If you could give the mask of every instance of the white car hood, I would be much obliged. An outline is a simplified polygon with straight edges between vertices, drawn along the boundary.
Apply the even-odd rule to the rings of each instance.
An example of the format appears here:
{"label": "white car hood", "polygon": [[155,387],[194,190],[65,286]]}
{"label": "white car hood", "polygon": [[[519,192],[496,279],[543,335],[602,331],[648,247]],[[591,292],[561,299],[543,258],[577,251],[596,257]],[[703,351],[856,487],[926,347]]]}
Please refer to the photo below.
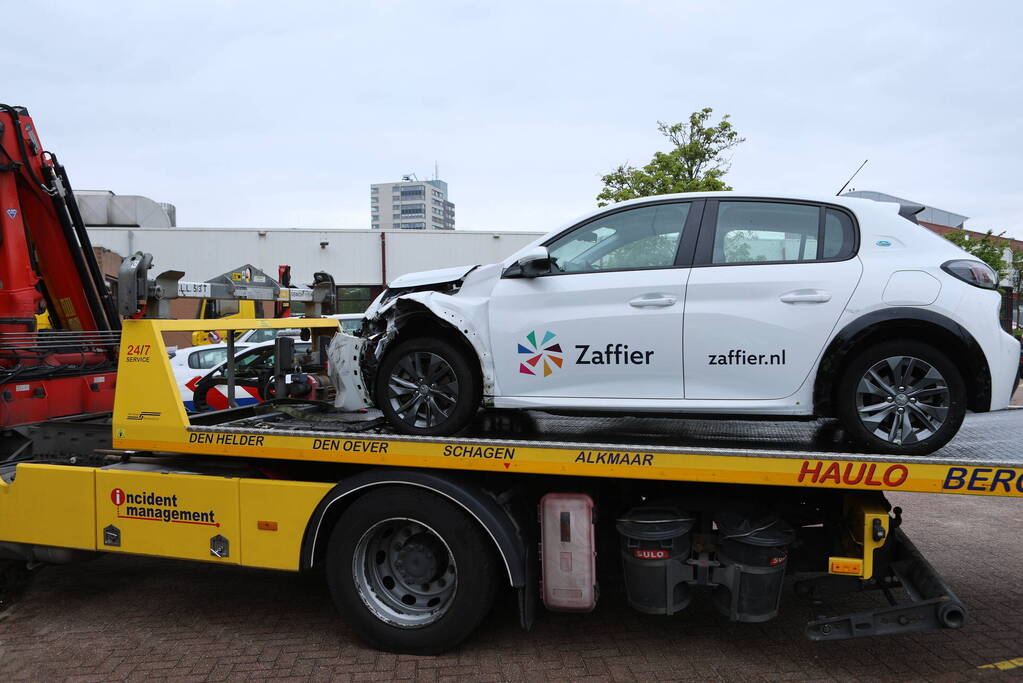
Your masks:
{"label": "white car hood", "polygon": [[471,265],[454,267],[411,273],[400,276],[391,281],[388,286],[392,289],[397,289],[444,283],[460,280],[477,266]]}

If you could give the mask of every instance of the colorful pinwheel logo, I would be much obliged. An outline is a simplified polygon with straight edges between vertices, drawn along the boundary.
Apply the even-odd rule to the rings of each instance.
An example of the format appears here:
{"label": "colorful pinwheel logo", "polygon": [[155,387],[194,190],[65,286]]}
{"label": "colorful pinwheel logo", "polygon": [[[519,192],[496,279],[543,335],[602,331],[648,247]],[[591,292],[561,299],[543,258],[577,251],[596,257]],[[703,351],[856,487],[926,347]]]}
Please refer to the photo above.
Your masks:
{"label": "colorful pinwheel logo", "polygon": [[546,330],[542,339],[538,345],[536,331],[532,331],[526,335],[526,344],[518,343],[518,353],[531,356],[522,362],[518,371],[522,374],[535,375],[540,374],[541,370],[544,377],[551,375],[555,368],[561,368],[564,360],[560,343],[551,343],[556,337],[555,333]]}

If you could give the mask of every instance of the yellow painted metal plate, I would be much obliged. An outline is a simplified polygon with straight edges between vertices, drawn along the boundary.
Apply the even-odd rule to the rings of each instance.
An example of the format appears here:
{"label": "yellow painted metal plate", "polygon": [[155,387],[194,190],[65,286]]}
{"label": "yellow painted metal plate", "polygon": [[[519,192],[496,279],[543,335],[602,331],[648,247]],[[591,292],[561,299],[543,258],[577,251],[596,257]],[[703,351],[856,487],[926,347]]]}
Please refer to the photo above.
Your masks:
{"label": "yellow painted metal plate", "polygon": [[[107,552],[123,552],[235,564],[239,564],[241,553],[239,530],[239,479],[188,474],[174,474],[116,470],[95,470],[96,533],[96,547]],[[214,537],[221,537],[227,541],[228,551],[226,556],[220,557],[210,550]],[[105,531],[109,527],[116,528],[120,545],[111,545]]]}
{"label": "yellow painted metal plate", "polygon": [[241,535],[241,563],[248,566],[287,570],[298,570],[302,542],[306,526],[313,512],[323,497],[334,485],[330,484],[307,482],[243,479],[240,483]]}
{"label": "yellow painted metal plate", "polygon": [[248,432],[238,429],[172,427],[161,430],[158,425],[141,422],[115,437],[115,446],[120,448],[277,459],[470,470],[509,473],[525,473],[807,487],[870,491],[906,491],[1023,497],[1023,468],[971,465],[928,464],[925,459],[913,463],[814,457],[760,457],[698,453],[660,448],[639,451],[626,447],[616,450],[594,450],[563,444],[547,446],[525,442],[476,443],[436,440],[406,440],[401,437],[315,436]]}
{"label": "yellow painted metal plate", "polygon": [[95,549],[94,529],[95,515],[93,469],[57,465],[21,464],[17,466],[15,480],[9,483],[0,482],[0,540],[6,541],[82,549]]}

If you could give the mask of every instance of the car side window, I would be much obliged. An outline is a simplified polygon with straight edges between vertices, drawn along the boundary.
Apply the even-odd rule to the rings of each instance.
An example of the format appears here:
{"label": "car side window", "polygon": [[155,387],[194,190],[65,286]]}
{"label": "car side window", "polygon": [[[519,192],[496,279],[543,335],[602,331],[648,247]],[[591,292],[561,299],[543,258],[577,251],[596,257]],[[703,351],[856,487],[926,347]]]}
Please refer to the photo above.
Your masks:
{"label": "car side window", "polygon": [[188,357],[188,365],[190,368],[207,370],[213,368],[226,360],[227,352],[225,348],[219,348],[194,352]]}
{"label": "car side window", "polygon": [[277,331],[276,329],[260,329],[254,331],[246,341],[253,343],[259,343],[272,340],[276,337]]}
{"label": "car side window", "polygon": [[580,273],[610,270],[658,268],[674,266],[681,235],[690,207],[690,203],[674,203],[641,207],[614,213],[582,225],[547,245],[554,273]]}
{"label": "car side window", "polygon": [[236,358],[236,371],[240,374],[247,372],[272,369],[274,364],[274,352],[275,350],[273,346],[260,349],[249,354]]}
{"label": "car side window", "polygon": [[811,261],[817,260],[820,208],[815,206],[775,202],[745,202],[721,201],[718,206],[712,260],[713,264],[749,263],[760,262]]}

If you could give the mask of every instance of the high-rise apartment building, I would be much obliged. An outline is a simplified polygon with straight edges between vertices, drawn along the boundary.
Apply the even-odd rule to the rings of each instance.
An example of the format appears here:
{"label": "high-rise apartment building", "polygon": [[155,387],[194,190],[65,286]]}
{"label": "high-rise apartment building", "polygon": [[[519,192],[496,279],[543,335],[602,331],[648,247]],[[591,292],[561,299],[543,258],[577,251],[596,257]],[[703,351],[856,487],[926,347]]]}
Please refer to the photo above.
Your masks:
{"label": "high-rise apartment building", "polygon": [[440,180],[430,180],[422,181],[405,179],[400,182],[371,184],[371,228],[376,229],[444,230],[453,230],[455,223],[455,205],[448,200],[448,184]]}

